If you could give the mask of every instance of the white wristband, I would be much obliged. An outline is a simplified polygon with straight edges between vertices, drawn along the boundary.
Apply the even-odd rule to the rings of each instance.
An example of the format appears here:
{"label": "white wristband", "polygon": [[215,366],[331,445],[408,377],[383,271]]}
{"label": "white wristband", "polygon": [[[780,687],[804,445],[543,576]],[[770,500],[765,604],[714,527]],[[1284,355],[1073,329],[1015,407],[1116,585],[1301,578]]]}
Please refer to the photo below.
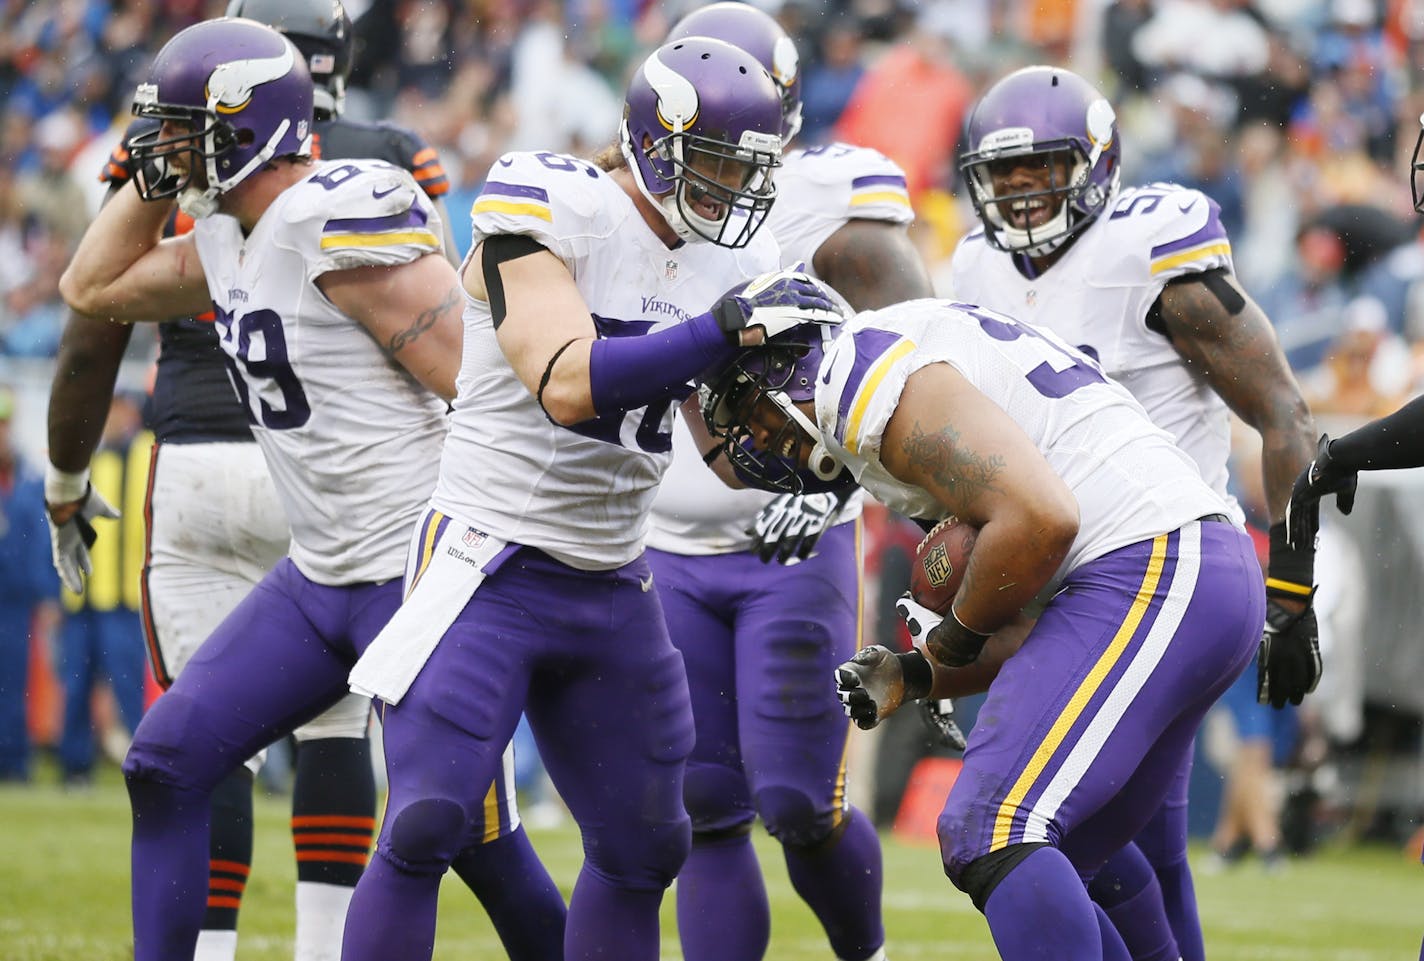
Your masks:
{"label": "white wristband", "polygon": [[69,472],[58,469],[51,463],[46,463],[44,485],[45,501],[50,504],[65,504],[83,499],[88,490],[90,471],[88,467],[79,472]]}

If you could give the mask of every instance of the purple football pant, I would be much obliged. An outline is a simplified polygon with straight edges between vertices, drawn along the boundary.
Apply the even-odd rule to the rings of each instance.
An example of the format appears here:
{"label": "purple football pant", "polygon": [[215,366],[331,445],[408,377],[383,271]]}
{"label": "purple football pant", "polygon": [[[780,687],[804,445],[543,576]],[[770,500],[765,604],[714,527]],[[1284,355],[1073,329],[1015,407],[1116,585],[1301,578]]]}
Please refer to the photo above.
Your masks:
{"label": "purple football pant", "polygon": [[334,587],[312,583],[285,557],[251,592],[200,647],[169,689],[154,703],[140,723],[123,766],[133,811],[132,882],[135,961],[168,961],[192,957],[206,906],[209,872],[209,797],[216,784],[259,750],[326,710],[348,693],[347,676],[353,663],[396,609],[401,597],[401,581]]}
{"label": "purple football pant", "polygon": [[859,523],[845,523],[826,531],[813,558],[793,566],[763,563],[751,552],[698,556],[648,551],[673,641],[686,660],[697,738],[688,766],[684,796],[693,824],[693,849],[677,881],[678,925],[686,961],[757,961],[764,956],[770,933],[769,904],[748,831],[758,815],[782,845],[793,885],[821,921],[837,958],[865,959],[882,945],[880,843],[868,818],[852,812],[845,799],[845,756],[849,727],[831,681],[836,666],[854,655],[860,641]]}
{"label": "purple football pant", "polygon": [[[1133,839],[1162,806],[1205,713],[1252,659],[1264,621],[1264,582],[1249,538],[1229,524],[1192,522],[1173,532],[1114,551],[1075,570],[1047,606],[1021,650],[1005,664],[979,713],[959,777],[937,822],[945,873],[984,910],[1001,951],[1013,944],[1008,961],[1037,956],[1098,957],[1104,949],[1085,886],[1056,883],[1065,869],[1090,878],[1113,853]],[[1012,933],[996,925],[1025,917],[1057,918],[1065,923]],[[1028,883],[1040,873],[1044,883]]]}
{"label": "purple football pant", "polygon": [[487,577],[443,638],[403,699],[382,711],[390,790],[387,811],[372,862],[358,885],[348,914],[343,961],[409,961],[431,957],[440,877],[464,843],[521,713],[526,713],[547,771],[582,832],[585,860],[570,901],[565,938],[567,961],[614,957],[628,961],[656,961],[659,954],[659,905],[687,855],[692,830],[682,802],[684,767],[694,739],[683,657],[671,646],[648,566],[641,560],[609,572],[580,572],[526,547],[507,556]]}

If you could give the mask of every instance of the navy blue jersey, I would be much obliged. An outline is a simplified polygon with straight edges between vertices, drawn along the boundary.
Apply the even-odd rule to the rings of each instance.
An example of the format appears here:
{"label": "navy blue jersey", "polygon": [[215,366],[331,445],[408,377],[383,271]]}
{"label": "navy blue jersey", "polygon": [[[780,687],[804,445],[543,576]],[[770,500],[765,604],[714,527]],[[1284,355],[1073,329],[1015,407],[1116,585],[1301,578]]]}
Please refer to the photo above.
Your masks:
{"label": "navy blue jersey", "polygon": [[[159,442],[251,441],[247,415],[237,399],[209,312],[197,317],[169,321],[159,325],[160,349],[152,392],[145,410],[145,423]],[[367,158],[381,159],[409,170],[430,198],[438,198],[449,191],[449,181],[435,151],[413,132],[389,123],[364,123],[337,118],[315,122],[315,152],[322,159]],[[130,178],[132,171],[127,145],[132,137],[152,130],[155,120],[134,120],[109,159],[99,179],[116,187]],[[192,220],[176,209],[166,231],[172,236],[191,230]]]}

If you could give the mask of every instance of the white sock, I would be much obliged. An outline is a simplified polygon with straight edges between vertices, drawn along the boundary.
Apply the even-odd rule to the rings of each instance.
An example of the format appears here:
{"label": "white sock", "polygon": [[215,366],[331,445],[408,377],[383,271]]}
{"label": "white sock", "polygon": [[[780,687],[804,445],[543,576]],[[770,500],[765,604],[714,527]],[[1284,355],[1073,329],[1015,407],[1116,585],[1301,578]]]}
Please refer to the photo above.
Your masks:
{"label": "white sock", "polygon": [[346,914],[354,889],[348,886],[299,881],[296,886],[296,916],[295,961],[339,961]]}
{"label": "white sock", "polygon": [[199,934],[194,955],[194,961],[234,961],[237,941],[237,931],[221,929],[202,929]]}
{"label": "white sock", "polygon": [[887,961],[887,956],[883,944],[882,947],[878,949],[871,955],[862,960],[864,961]]}

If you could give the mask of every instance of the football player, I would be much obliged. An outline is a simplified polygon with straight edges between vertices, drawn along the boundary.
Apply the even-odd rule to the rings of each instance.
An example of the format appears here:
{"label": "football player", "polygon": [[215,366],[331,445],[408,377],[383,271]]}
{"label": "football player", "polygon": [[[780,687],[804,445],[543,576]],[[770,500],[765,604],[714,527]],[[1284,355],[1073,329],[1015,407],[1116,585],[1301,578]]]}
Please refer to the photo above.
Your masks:
{"label": "football player", "polygon": [[[151,519],[142,590],[151,663],[161,686],[167,688],[193,651],[288,550],[289,532],[271,480],[228,376],[211,311],[159,325],[160,350],[148,421],[156,436],[146,514]],[[353,694],[322,717],[297,728],[292,830],[297,863],[295,961],[336,958],[349,900],[374,834],[376,792],[368,734],[369,700]],[[371,157],[409,169],[440,215],[446,256],[454,259],[455,249],[442,198],[450,188],[437,154],[414,133],[391,124],[360,123],[341,116],[354,43],[352,25],[340,3],[323,0],[232,0],[226,15],[264,22],[282,32],[301,52],[313,77],[313,151],[326,159]],[[87,485],[87,471],[132,325],[71,315],[62,340],[48,412],[52,520],[72,514]],[[562,897],[539,863],[520,826],[511,790],[500,783],[493,796],[508,800],[485,850],[457,858],[456,867],[490,912],[512,958],[557,958],[561,942]],[[251,779],[261,755],[228,777],[214,793],[208,906],[198,947],[200,961],[232,961],[236,944],[236,925],[252,852]],[[135,119],[100,176],[117,192],[134,174],[129,142],[157,129],[157,120]],[[71,581],[80,577],[86,545],[71,537],[69,552],[57,551],[56,562]],[[186,232],[193,221],[178,211],[169,230]]]}
{"label": "football player", "polygon": [[[1320,664],[1312,596],[1314,547],[1287,544],[1283,521],[1291,481],[1309,461],[1314,439],[1309,411],[1266,316],[1242,289],[1232,270],[1231,249],[1213,200],[1196,190],[1169,183],[1122,189],[1119,129],[1110,103],[1084,79],[1060,67],[1036,66],[1016,71],[989,87],[971,112],[960,164],[981,228],[963,238],[952,260],[954,296],[1048,328],[1093,356],[1142,403],[1155,423],[1172,434],[1227,504],[1234,523],[1244,523],[1244,514],[1227,492],[1231,411],[1261,434],[1267,499],[1271,512],[1267,621],[1258,659],[1257,692],[1262,703],[1297,703],[1319,680]],[[1187,750],[1167,804],[1138,844],[1156,872],[1184,961],[1202,961],[1204,953],[1187,854],[1186,803],[1192,753]],[[1108,872],[1094,884],[1094,893],[1110,900],[1122,884]]]}
{"label": "football player", "polygon": [[772,78],[751,55],[718,40],[692,38],[654,50],[629,82],[619,144],[592,162],[553,152],[516,152],[499,157],[472,209],[473,246],[464,264],[464,360],[436,488],[411,544],[412,589],[401,609],[352,671],[352,687],[380,697],[391,793],[377,848],[351,902],[343,956],[348,961],[429,958],[440,882],[523,711],[551,778],[582,832],[585,860],[569,904],[565,957],[652,961],[659,956],[659,904],[686,857],[691,831],[683,800],[683,771],[694,738],[684,659],[671,644],[642,546],[655,489],[670,459],[673,405],[689,396],[691,378],[748,342],[812,316],[833,317],[830,303],[807,277],[790,271],[758,276],[777,266],[775,243],[761,228],[775,196],[770,173],[781,155],[781,102]]}
{"label": "football player", "polygon": [[[219,342],[291,530],[290,550],[213,631],[141,722],[123,767],[133,807],[135,959],[193,956],[207,895],[209,803],[217,785],[259,749],[345,700],[349,667],[399,604],[405,540],[433,480],[460,343],[458,277],[442,252],[440,216],[407,170],[378,160],[313,161],[313,86],[302,56],[282,34],[248,19],[221,19],[190,26],[165,44],[135,96],[135,113],[159,125],[128,143],[135,176],[115,191],[85,235],[60,285],[70,307],[87,316],[124,322],[189,317],[214,308]],[[199,492],[228,477],[229,462],[217,451],[188,475]],[[189,233],[162,239],[175,202],[197,222]],[[80,490],[53,502],[78,501],[76,527],[89,506]],[[348,859],[364,860],[364,842],[352,842]],[[260,471],[241,475],[260,484]]]}
{"label": "football player", "polygon": [[[674,428],[673,463],[654,503],[648,555],[673,640],[687,664],[696,737],[683,793],[693,825],[693,846],[676,886],[678,932],[687,961],[760,961],[770,938],[770,907],[750,834],[757,817],[780,843],[792,885],[819,919],[837,959],[884,958],[881,856],[874,824],[846,801],[845,766],[848,723],[823,677],[858,649],[860,634],[860,496],[854,489],[783,495],[727,488],[703,463],[685,424]],[[834,144],[787,152],[775,174],[777,196],[766,225],[781,247],[782,264],[804,263],[859,309],[931,294],[927,273],[906,233],[913,216],[902,171],[877,151]],[[771,16],[747,4],[723,1],[693,10],[671,29],[669,42],[702,35],[731,43],[754,55],[773,77],[782,95],[782,140],[790,142],[801,123],[800,79],[794,42]]]}
{"label": "football player", "polygon": [[849,471],[870,494],[904,515],[931,521],[954,515],[980,529],[959,590],[946,617],[925,638],[929,656],[870,647],[836,670],[840,693],[856,723],[869,728],[908,699],[949,693],[936,676],[975,665],[991,636],[1034,601],[1043,609],[1020,647],[994,678],[937,827],[945,872],[985,915],[1003,958],[1127,958],[1124,941],[1082,883],[1141,830],[1158,808],[1205,712],[1248,664],[1260,640],[1265,598],[1251,541],[1227,516],[1227,504],[1125,389],[1107,378],[1092,359],[1049,333],[986,308],[922,299],[860,314],[835,339],[799,328],[771,341],[787,348],[749,353],[707,384],[702,410],[726,460],[767,487],[795,490],[805,478]]}

